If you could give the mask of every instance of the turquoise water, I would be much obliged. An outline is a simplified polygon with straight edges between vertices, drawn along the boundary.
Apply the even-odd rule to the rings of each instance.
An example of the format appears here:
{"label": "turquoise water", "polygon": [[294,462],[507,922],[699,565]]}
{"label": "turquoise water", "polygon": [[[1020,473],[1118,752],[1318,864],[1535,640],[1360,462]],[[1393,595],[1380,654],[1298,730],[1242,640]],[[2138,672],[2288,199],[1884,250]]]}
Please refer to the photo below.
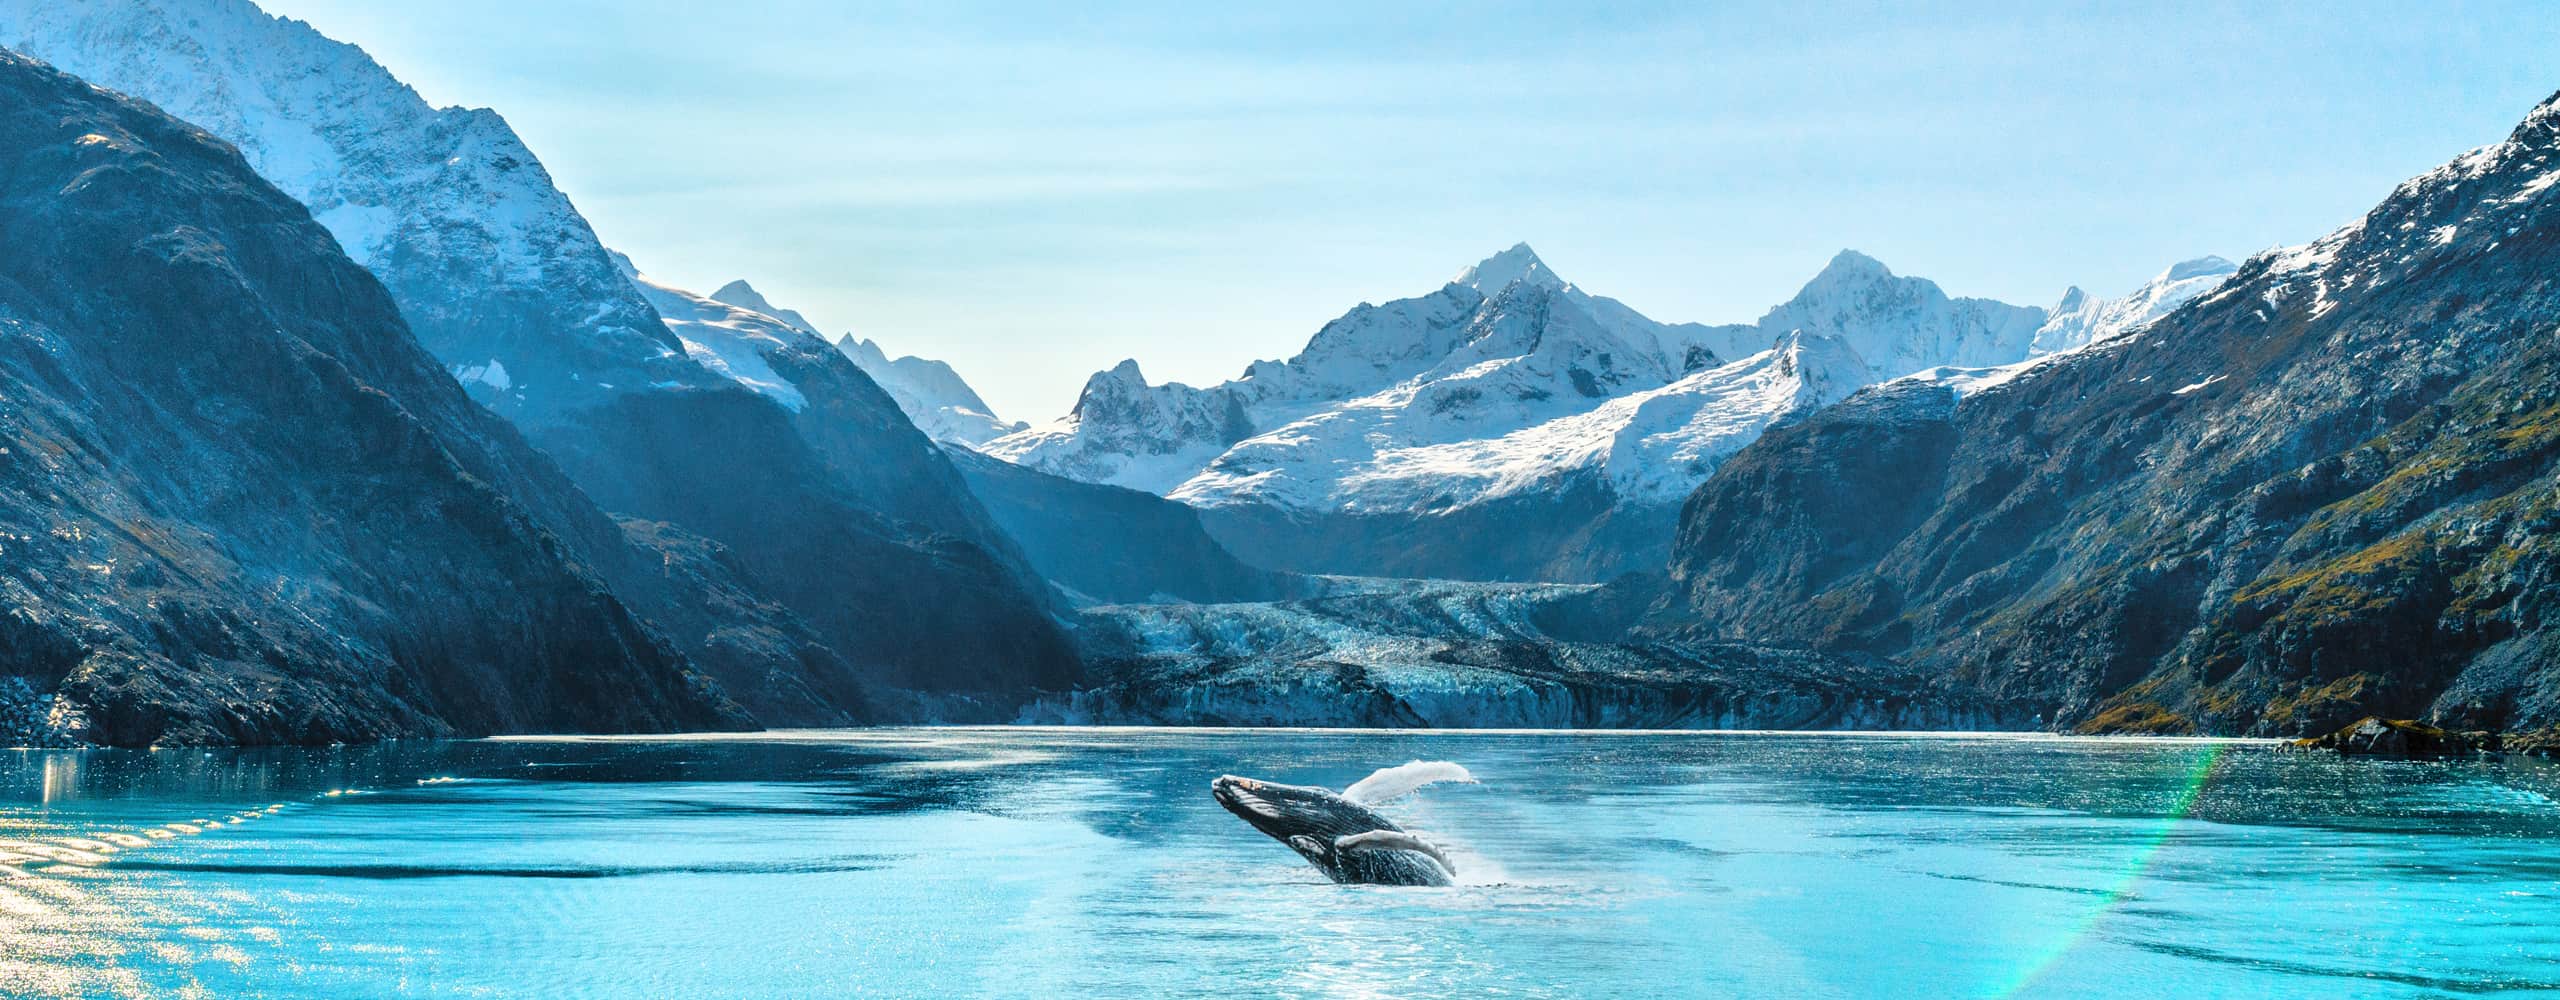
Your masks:
{"label": "turquoise water", "polygon": [[[2355,763],[2212,742],[1762,734],[1506,734],[1096,730],[906,729],[705,738],[456,742],[326,750],[0,753],[0,996],[1203,996],[2374,997],[2560,993],[2560,773],[2549,763]],[[1390,812],[1455,849],[1462,885],[1444,890],[1339,886],[1217,808],[1205,788],[1221,772],[1340,787],[1381,766],[1418,758],[1460,761],[1485,783],[1431,788]]]}

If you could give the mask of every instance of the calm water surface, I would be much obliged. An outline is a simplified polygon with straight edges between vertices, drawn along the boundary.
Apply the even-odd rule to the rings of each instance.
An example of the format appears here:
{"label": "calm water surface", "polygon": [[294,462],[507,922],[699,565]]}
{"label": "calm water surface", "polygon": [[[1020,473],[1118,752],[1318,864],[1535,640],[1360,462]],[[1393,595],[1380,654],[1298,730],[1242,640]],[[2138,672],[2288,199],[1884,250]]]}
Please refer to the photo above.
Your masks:
{"label": "calm water surface", "polygon": [[[2560,993],[2560,768],[2542,763],[2358,764],[2212,742],[1762,734],[1498,734],[908,728],[706,738],[489,741],[303,751],[0,752],[0,996],[1198,996],[2375,997]],[[1341,887],[1215,807],[1206,784],[1221,772],[1340,787],[1381,766],[1419,758],[1461,761],[1485,783],[1435,787],[1389,811],[1456,848],[1463,885],[1442,890]]]}

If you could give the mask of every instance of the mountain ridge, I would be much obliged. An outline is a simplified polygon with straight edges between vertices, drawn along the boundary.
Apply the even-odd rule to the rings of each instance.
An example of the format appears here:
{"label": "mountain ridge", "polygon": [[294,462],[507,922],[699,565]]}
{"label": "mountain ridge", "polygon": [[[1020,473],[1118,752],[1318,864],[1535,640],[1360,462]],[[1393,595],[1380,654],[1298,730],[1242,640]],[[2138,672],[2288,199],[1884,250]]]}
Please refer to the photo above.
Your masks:
{"label": "mountain ridge", "polygon": [[1743,635],[1904,659],[1945,679],[2036,702],[2056,724],[2097,731],[2318,735],[2365,715],[2432,719],[2454,728],[2522,731],[2560,723],[2560,645],[2549,632],[2560,449],[2554,414],[2553,261],[2560,242],[2560,104],[2545,102],[2508,136],[2400,184],[2369,213],[2317,241],[2252,256],[2225,282],[2132,337],[2116,337],[1967,394],[1922,379],[1878,388],[1761,439],[1694,494],[1684,511],[1671,591],[1652,616],[1657,635]]}
{"label": "mountain ridge", "polygon": [[0,498],[0,663],[14,686],[49,700],[38,731],[0,733],[19,745],[86,742],[126,745],[340,741],[507,732],[742,728],[744,715],[599,580],[619,551],[618,529],[504,421],[477,405],[411,337],[390,295],[295,201],[258,177],[234,147],[138,102],[107,93],[12,52],[0,55],[0,237],[14,250],[0,262]]}
{"label": "mountain ridge", "polygon": [[[805,625],[877,682],[996,699],[1073,679],[1074,650],[1054,618],[1047,588],[979,505],[948,460],[866,373],[819,340],[750,310],[714,323],[688,313],[689,348],[501,118],[489,110],[433,109],[361,50],[237,0],[46,3],[0,0],[0,41],[64,63],[90,81],[159,101],[252,152],[250,163],[307,206],[387,287],[419,341],[482,403],[506,417],[609,511],[713,543],[742,574],[720,574],[718,560],[694,564],[728,592],[757,591]],[[708,662],[733,662],[752,679],[816,668],[806,650],[786,645],[722,646],[718,626],[690,606],[649,608],[651,618],[695,625],[673,639]],[[639,576],[621,578],[629,595],[674,601],[684,590]],[[846,686],[816,677],[783,689],[845,693]],[[850,701],[820,708],[829,719],[862,707]],[[786,524],[811,534],[788,542],[771,535]],[[691,296],[687,309],[733,308]],[[751,492],[722,481],[724,475],[760,484]],[[709,551],[677,543],[661,556]],[[870,594],[877,604],[848,603],[845,594]],[[767,658],[761,667],[738,660],[745,651]]]}
{"label": "mountain ridge", "polygon": [[[1091,377],[1069,417],[985,443],[987,453],[1066,477],[1145,489],[1200,507],[1213,534],[1246,560],[1298,572],[1525,581],[1596,581],[1665,564],[1677,505],[1728,456],[1771,427],[1837,401],[1862,386],[1938,367],[1987,370],[2049,355],[2143,324],[2218,280],[2200,263],[2173,287],[2148,286],[2122,299],[2072,298],[2086,314],[2066,317],[2041,309],[1949,296],[1928,279],[1904,277],[1856,250],[1840,251],[1796,293],[1749,324],[1664,324],[1561,278],[1524,242],[1473,264],[1432,294],[1356,307],[1319,330],[1291,360],[1254,363],[1240,378],[1207,388],[1148,384],[1133,360]],[[1528,554],[1489,552],[1493,538]]]}

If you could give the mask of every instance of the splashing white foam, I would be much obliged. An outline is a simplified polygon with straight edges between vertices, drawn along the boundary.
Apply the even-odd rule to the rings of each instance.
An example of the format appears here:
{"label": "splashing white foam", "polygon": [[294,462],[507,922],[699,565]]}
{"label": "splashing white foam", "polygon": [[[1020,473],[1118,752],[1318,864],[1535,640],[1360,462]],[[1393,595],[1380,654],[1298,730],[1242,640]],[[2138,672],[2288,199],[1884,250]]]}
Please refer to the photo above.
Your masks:
{"label": "splashing white foam", "polygon": [[1414,761],[1403,765],[1382,769],[1345,789],[1341,794],[1344,799],[1363,805],[1375,805],[1403,797],[1428,784],[1443,782],[1479,783],[1463,766],[1448,761]]}

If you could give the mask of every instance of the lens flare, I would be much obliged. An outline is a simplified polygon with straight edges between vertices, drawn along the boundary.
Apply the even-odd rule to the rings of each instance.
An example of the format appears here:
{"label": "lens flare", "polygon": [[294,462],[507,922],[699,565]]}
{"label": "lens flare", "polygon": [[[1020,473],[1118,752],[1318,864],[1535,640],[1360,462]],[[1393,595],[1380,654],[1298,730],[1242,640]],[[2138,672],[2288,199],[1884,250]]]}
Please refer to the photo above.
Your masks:
{"label": "lens flare", "polygon": [[2143,833],[2124,869],[2080,916],[2055,935],[2055,939],[2024,962],[2016,974],[1986,992],[1986,996],[2006,998],[2021,994],[2054,968],[2110,914],[2129,897],[2168,842],[2174,830],[2189,820],[2201,795],[2231,744],[2213,741],[2200,747],[2194,759],[2188,763],[2176,792],[2166,811]]}

